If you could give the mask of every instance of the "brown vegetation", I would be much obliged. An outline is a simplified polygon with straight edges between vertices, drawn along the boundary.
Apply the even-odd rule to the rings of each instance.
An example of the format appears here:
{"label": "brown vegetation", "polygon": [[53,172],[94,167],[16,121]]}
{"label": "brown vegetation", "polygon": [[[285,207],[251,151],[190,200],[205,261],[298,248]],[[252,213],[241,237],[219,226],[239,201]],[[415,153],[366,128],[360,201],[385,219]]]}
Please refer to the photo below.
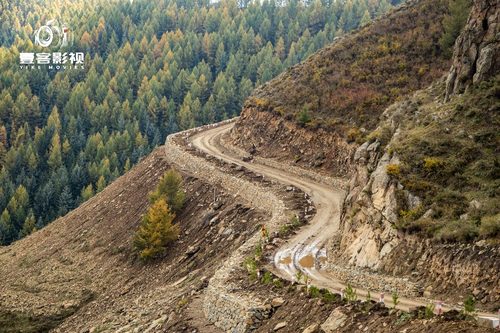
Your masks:
{"label": "brown vegetation", "polygon": [[352,128],[360,128],[373,129],[378,121],[378,117],[385,108],[399,98],[425,86],[442,75],[449,65],[439,45],[439,39],[443,32],[441,23],[448,6],[441,1],[424,0],[407,6],[410,8],[397,10],[386,17],[378,20],[352,35],[346,36],[310,57],[303,63],[292,68],[269,83],[256,90],[245,106],[247,110],[274,111],[302,125],[314,128],[319,126],[329,129],[341,130],[345,133],[353,133]]}

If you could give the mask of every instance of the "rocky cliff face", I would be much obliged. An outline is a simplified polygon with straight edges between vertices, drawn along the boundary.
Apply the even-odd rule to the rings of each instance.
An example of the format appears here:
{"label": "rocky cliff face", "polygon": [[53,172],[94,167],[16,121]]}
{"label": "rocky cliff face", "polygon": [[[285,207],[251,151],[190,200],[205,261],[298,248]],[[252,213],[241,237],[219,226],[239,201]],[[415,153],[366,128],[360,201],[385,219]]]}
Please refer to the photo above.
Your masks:
{"label": "rocky cliff face", "polygon": [[[334,267],[348,264],[400,278],[405,278],[412,283],[418,294],[432,298],[440,297],[458,300],[467,295],[473,295],[484,307],[494,309],[500,305],[497,262],[500,258],[500,246],[480,241],[473,244],[445,244],[406,234],[397,229],[401,207],[411,210],[416,208],[422,203],[422,199],[408,191],[404,186],[388,174],[388,166],[401,164],[393,149],[409,119],[420,116],[429,101],[439,99],[441,89],[432,87],[390,107],[385,112],[379,129],[384,128],[391,138],[385,148],[378,139],[364,143],[356,151],[353,158],[354,170],[344,204],[341,225],[342,234],[332,241],[329,249],[332,253],[330,265]],[[444,81],[437,86],[444,87]]]}
{"label": "rocky cliff face", "polygon": [[[336,261],[383,272],[397,276],[406,276],[419,283],[426,296],[433,297],[439,295],[444,297],[454,294],[455,298],[470,294],[491,308],[497,308],[500,301],[498,285],[498,271],[497,264],[500,253],[499,245],[488,245],[483,242],[469,245],[445,245],[421,240],[404,235],[395,228],[399,213],[401,202],[405,202],[405,207],[412,209],[420,205],[421,199],[406,190],[403,186],[388,175],[386,166],[399,164],[398,157],[391,148],[410,119],[417,122],[427,103],[439,100],[439,89],[432,87],[390,107],[384,112],[378,130],[384,130],[390,138],[387,146],[383,147],[378,139],[366,142],[357,149],[354,155],[354,172],[345,202],[342,220],[342,237],[332,242],[331,250],[338,254]],[[498,74],[499,66],[499,5],[498,1],[476,0],[466,26],[456,43],[452,65],[446,83],[437,83],[436,86],[445,86],[446,96],[463,92],[466,88]]]}
{"label": "rocky cliff face", "polygon": [[475,0],[466,27],[457,39],[454,50],[452,66],[448,75],[446,95],[448,99],[450,95],[462,93],[471,85],[489,78],[499,71],[500,67],[499,55],[500,47],[500,25],[499,21],[500,11],[500,3],[495,0]]}
{"label": "rocky cliff face", "polygon": [[[392,180],[386,172],[388,164],[398,164],[399,160],[396,154],[392,154],[384,147],[378,138],[373,141],[367,141],[358,148],[354,154],[353,162],[355,170],[351,179],[347,196],[344,203],[343,212],[341,223],[342,234],[337,250],[342,260],[350,264],[375,270],[379,268],[385,256],[389,254],[400,243],[400,238],[394,226],[398,219],[398,211],[397,192],[403,193],[410,206],[414,207],[419,204],[420,199],[403,190],[400,184]],[[392,137],[391,141],[397,138],[399,134],[399,121],[403,114],[413,107],[412,102],[407,101],[390,106],[382,116],[386,119],[383,126],[385,132]]]}

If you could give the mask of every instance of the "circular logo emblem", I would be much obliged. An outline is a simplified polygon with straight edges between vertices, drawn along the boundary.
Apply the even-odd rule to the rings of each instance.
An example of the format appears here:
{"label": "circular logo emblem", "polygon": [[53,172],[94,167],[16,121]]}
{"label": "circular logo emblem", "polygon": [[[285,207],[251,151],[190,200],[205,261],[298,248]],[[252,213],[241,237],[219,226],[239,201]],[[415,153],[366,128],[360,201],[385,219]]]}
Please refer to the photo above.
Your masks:
{"label": "circular logo emblem", "polygon": [[50,20],[44,25],[37,29],[34,33],[35,45],[43,47],[48,47],[55,43],[54,47],[64,47],[72,44],[73,40],[73,36],[70,32],[69,28],[64,23],[60,25],[54,20]]}

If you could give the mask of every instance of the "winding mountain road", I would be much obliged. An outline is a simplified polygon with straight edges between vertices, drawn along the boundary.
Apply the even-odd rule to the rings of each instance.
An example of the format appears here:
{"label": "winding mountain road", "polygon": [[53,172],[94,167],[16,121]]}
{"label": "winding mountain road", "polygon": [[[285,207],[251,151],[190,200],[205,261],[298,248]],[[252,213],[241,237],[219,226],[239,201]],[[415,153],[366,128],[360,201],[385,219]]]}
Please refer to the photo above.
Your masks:
{"label": "winding mountain road", "polygon": [[[230,163],[240,165],[254,172],[258,173],[287,185],[295,186],[309,195],[316,208],[316,214],[308,225],[301,228],[298,234],[291,238],[276,251],[273,259],[274,273],[289,280],[295,280],[297,271],[301,271],[310,278],[311,284],[337,292],[346,288],[346,284],[334,278],[326,271],[318,269],[318,263],[326,258],[326,252],[324,246],[329,238],[339,231],[341,205],[345,195],[344,191],[312,180],[305,177],[299,177],[293,174],[289,174],[283,170],[254,162],[245,162],[238,156],[232,155],[220,146],[220,137],[229,131],[234,125],[234,121],[199,132],[191,137],[191,142],[194,146],[208,154]],[[417,306],[425,306],[430,302],[423,298],[412,299],[399,297],[398,308],[408,310]],[[480,313],[478,316],[492,322],[488,326],[498,326],[498,320],[495,314]],[[366,299],[368,291],[361,288],[356,290],[359,298]],[[385,301],[386,305],[393,306],[390,296]],[[443,306],[443,311],[449,310],[456,307]]]}

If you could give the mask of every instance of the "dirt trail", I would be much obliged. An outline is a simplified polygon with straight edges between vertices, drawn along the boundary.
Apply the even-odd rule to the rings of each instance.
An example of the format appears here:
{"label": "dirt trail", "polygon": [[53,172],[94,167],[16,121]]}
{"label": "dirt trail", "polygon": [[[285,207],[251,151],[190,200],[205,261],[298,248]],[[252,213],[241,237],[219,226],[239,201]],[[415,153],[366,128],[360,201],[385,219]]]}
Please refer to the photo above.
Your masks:
{"label": "dirt trail", "polygon": [[[297,176],[269,166],[252,162],[245,162],[239,157],[226,152],[218,143],[221,136],[231,130],[235,123],[226,124],[203,131],[195,135],[191,139],[192,144],[202,151],[225,161],[239,165],[285,184],[295,186],[309,194],[317,210],[316,214],[309,224],[301,228],[299,233],[282,245],[275,254],[273,260],[275,273],[290,280],[294,280],[298,269],[311,278],[311,284],[338,292],[346,288],[346,284],[334,278],[325,271],[318,269],[318,263],[322,261],[327,254],[324,248],[326,241],[338,232],[340,219],[340,211],[345,191],[314,181],[309,178]],[[429,301],[423,298],[412,299],[402,297],[398,298],[398,308],[405,310],[419,306],[426,306]],[[364,299],[368,295],[368,290],[358,289],[357,294],[359,298]],[[497,315],[486,313],[480,313],[479,316],[493,320]],[[391,296],[386,294],[385,301],[386,305],[393,306]],[[458,307],[444,305],[443,311]],[[375,295],[373,290],[371,295]]]}

